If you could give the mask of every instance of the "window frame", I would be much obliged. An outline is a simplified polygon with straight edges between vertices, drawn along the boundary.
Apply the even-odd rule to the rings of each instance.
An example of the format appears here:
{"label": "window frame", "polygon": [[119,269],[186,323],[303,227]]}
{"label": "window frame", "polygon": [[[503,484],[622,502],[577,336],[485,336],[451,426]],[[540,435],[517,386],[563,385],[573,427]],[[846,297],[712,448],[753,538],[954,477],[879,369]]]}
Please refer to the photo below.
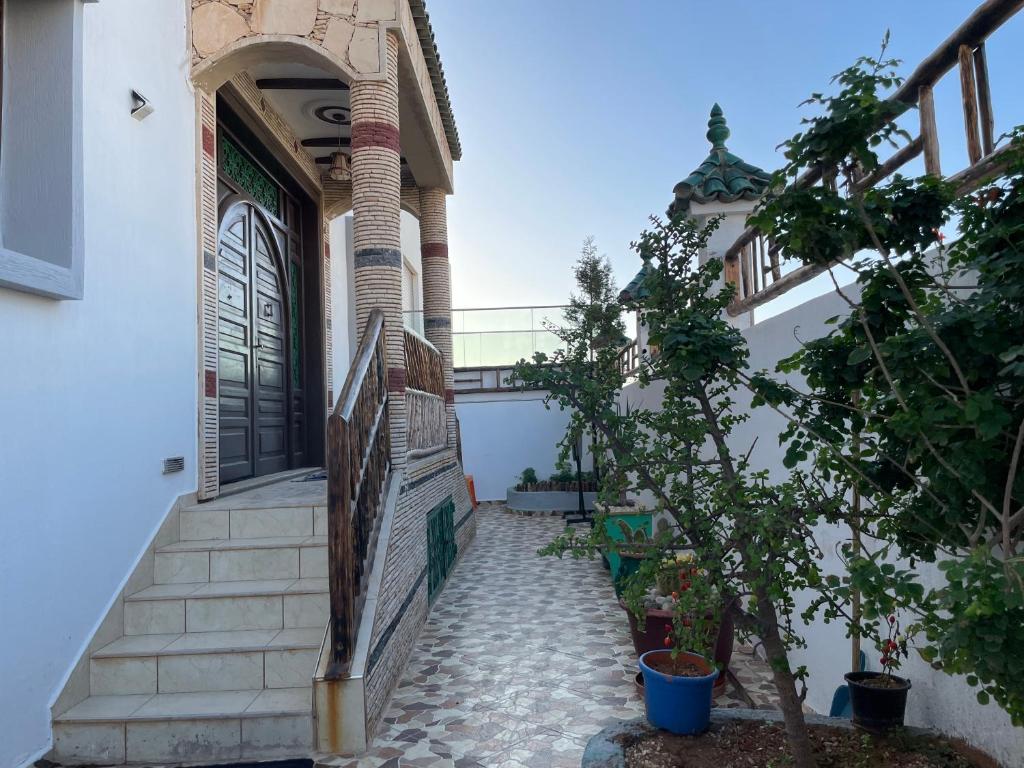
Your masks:
{"label": "window frame", "polygon": [[[69,127],[66,137],[51,150],[45,132],[38,145],[30,145],[28,137],[35,114],[26,112],[24,122],[12,121],[12,105],[6,100],[18,98],[14,93],[26,90],[26,86],[13,87],[11,56],[25,56],[29,61],[15,64],[20,71],[33,71],[35,60],[46,55],[42,43],[31,49],[20,49],[9,44],[13,1],[0,0],[0,165],[0,190],[8,196],[23,185],[38,192],[38,180],[33,184],[32,175],[64,179],[68,188],[55,199],[36,199],[40,215],[56,222],[51,235],[39,224],[46,219],[21,220],[22,213],[7,214],[4,198],[0,194],[0,287],[60,300],[78,300],[84,297],[83,110],[83,3],[89,0],[58,0],[58,5],[36,6],[53,17],[40,20],[40,27],[50,35],[43,35],[43,42],[69,47],[61,85],[67,98],[65,118]],[[16,157],[31,149],[43,169],[32,169],[20,159],[5,164],[4,148]],[[30,11],[22,7],[17,10],[22,24]],[[48,30],[43,24],[55,18],[61,23]],[[16,244],[27,239],[33,247]],[[16,142],[14,151],[6,145],[12,141]],[[33,0],[14,0],[29,3]]]}

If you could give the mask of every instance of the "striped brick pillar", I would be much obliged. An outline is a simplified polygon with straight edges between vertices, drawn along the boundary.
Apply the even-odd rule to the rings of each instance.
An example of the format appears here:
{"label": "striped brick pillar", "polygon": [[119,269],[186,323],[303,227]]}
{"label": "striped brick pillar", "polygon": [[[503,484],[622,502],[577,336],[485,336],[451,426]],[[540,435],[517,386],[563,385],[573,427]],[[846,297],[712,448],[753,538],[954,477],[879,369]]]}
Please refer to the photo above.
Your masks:
{"label": "striped brick pillar", "polygon": [[433,188],[420,189],[420,231],[425,335],[441,353],[444,367],[445,397],[447,420],[448,445],[454,448],[456,440],[451,320],[450,267],[448,257],[446,194],[443,189]]}
{"label": "striped brick pillar", "polygon": [[402,302],[402,261],[400,231],[400,153],[398,87],[398,39],[392,31],[387,36],[386,79],[353,82],[350,88],[351,110],[351,159],[356,318],[357,332],[360,339],[371,311],[378,308],[384,313],[387,338],[388,376],[392,464],[396,467],[404,466],[406,458],[406,378]]}

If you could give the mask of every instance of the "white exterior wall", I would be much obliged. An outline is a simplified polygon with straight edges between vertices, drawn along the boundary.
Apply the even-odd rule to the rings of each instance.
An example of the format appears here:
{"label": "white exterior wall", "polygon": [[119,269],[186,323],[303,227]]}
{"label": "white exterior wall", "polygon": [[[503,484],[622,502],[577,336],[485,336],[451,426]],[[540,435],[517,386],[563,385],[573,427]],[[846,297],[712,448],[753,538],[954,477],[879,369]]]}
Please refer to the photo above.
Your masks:
{"label": "white exterior wall", "polygon": [[[334,394],[336,399],[342,391],[351,361],[359,342],[356,335],[352,217],[350,213],[335,218],[329,224],[331,263],[333,370]],[[401,240],[403,259],[406,263],[403,269],[403,310],[414,308],[422,309],[422,270],[418,219],[403,209],[401,213]],[[410,284],[408,277],[410,269],[414,274],[416,280]],[[416,330],[422,334],[422,316],[418,316],[420,325]]]}
{"label": "white exterior wall", "polygon": [[[907,724],[932,728],[963,739],[992,755],[1007,766],[1024,766],[1024,730],[1012,727],[1008,716],[994,704],[980,706],[962,677],[953,677],[932,669],[912,651],[900,674],[909,678],[913,685],[908,699]],[[849,311],[846,303],[834,293],[825,294],[743,331],[750,349],[750,369],[774,371],[777,361],[797,351],[797,337],[807,341],[824,335],[831,327],[824,324],[825,319]],[[842,676],[848,669],[852,648],[841,623],[826,624],[819,620],[803,628],[798,615],[795,624],[807,641],[808,648],[791,653],[793,666],[805,665],[809,671],[807,704],[818,713],[828,714],[835,688],[843,683]],[[759,438],[751,458],[752,469],[768,468],[774,480],[784,480],[787,474],[782,462],[785,450],[776,437],[785,427],[784,418],[765,407],[751,411],[751,419],[734,429],[733,446],[736,453],[746,453],[755,438]],[[845,573],[835,553],[836,543],[849,539],[849,531],[835,526],[820,525],[815,536],[825,556],[823,567],[831,573]],[[632,404],[654,407],[661,401],[661,388],[656,384],[643,391],[635,383],[622,391]],[[936,569],[918,565],[926,584],[938,586],[945,581]],[[863,643],[870,671],[881,668],[872,643]],[[747,408],[751,397],[744,390],[734,393],[738,411]],[[855,285],[843,290],[854,300],[860,293]],[[787,377],[794,386],[805,387],[801,376]],[[810,602],[806,597],[797,599],[797,614]]]}
{"label": "white exterior wall", "polygon": [[[569,411],[562,411],[554,402],[549,410],[545,406],[543,392],[510,392],[506,393],[456,393],[456,411],[460,424],[465,474],[473,475],[477,500],[505,500],[508,487],[516,484],[523,469],[533,466],[539,479],[544,480],[555,472],[559,450],[557,444],[563,437],[569,422]],[[581,464],[584,471],[593,469],[589,451],[585,451]]]}
{"label": "white exterior wall", "polygon": [[[195,212],[195,106],[188,82],[189,63],[185,34],[186,3],[105,0],[84,7],[85,284],[82,301],[56,301],[0,288],[0,355],[4,369],[0,416],[0,507],[5,528],[0,555],[0,603],[3,607],[3,632],[0,636],[0,766],[25,765],[49,747],[51,703],[117,591],[178,496],[197,489],[197,268]],[[156,111],[141,123],[129,116],[132,87],[149,97]],[[37,171],[59,186],[65,169],[47,165],[48,147],[39,146]],[[184,455],[184,473],[161,475],[163,457]],[[48,226],[46,200],[37,206],[40,227]]]}

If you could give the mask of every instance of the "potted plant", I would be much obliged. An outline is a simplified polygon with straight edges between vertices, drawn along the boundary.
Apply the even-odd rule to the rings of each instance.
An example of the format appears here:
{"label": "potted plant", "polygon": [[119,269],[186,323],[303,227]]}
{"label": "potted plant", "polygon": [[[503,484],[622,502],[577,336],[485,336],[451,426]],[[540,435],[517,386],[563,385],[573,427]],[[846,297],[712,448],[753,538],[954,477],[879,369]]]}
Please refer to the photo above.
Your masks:
{"label": "potted plant", "polygon": [[678,606],[663,641],[664,649],[648,651],[641,656],[639,663],[644,682],[644,694],[647,719],[654,726],[681,735],[699,734],[709,726],[714,684],[720,673],[703,655],[687,650],[701,634],[699,630],[695,633],[694,621],[679,612]]}
{"label": "potted plant", "polygon": [[[650,590],[643,600],[642,606],[635,606],[632,610],[620,597],[620,605],[627,614],[632,641],[638,657],[652,650],[660,650],[663,646],[663,639],[671,633],[674,614],[672,607],[680,592],[686,592],[692,587],[692,580],[701,578],[700,569],[696,568],[692,553],[677,553],[663,561],[655,575],[656,590]],[[726,673],[732,658],[735,635],[735,624],[728,606],[723,605],[717,619],[714,611],[710,609],[702,612],[704,620],[708,625],[706,631],[706,644],[711,648],[714,662],[721,673],[715,682],[716,695],[724,690],[727,679]],[[642,673],[637,675],[637,685],[644,686]],[[692,622],[693,615],[689,614],[683,619]]]}
{"label": "potted plant", "polygon": [[849,685],[853,723],[870,731],[883,731],[903,725],[908,693],[911,687],[910,681],[892,674],[900,668],[900,660],[907,656],[907,640],[900,632],[900,626],[896,616],[891,614],[888,618],[888,636],[880,642],[882,672],[862,671],[846,673],[845,679]]}

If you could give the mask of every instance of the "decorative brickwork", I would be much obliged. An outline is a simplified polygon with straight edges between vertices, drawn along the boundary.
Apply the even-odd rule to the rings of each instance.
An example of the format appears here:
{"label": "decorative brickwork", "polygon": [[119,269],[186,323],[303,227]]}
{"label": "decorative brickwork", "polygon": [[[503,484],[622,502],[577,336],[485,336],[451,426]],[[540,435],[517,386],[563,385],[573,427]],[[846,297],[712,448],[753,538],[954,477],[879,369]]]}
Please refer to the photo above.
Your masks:
{"label": "decorative brickwork", "polygon": [[200,336],[199,340],[200,368],[204,373],[199,412],[199,499],[214,498],[219,492],[219,405],[217,395],[217,370],[219,357],[218,334],[218,281],[217,268],[218,236],[216,130],[216,102],[212,95],[196,90],[197,123],[200,149],[197,153],[198,199],[200,294]]}
{"label": "decorative brickwork", "polygon": [[452,450],[445,450],[408,466],[399,495],[385,562],[385,569],[378,598],[365,677],[365,692],[367,712],[367,736],[373,736],[390,694],[401,674],[427,614],[427,512],[440,504],[449,496],[453,498],[456,541],[460,558],[476,532],[476,517],[470,503],[463,473]]}
{"label": "decorative brickwork", "polygon": [[[384,80],[361,80],[352,84],[350,92],[352,131],[353,136],[351,162],[357,336],[361,337],[371,311],[378,308],[384,313],[389,363],[394,366],[402,364],[405,360],[402,305],[402,268],[400,222],[401,198],[400,150],[388,137],[397,137],[399,128],[398,83],[398,39],[394,33],[388,33],[386,76]],[[389,407],[392,464],[397,468],[406,462],[406,414],[404,368],[399,382],[397,374],[389,385],[392,394]],[[357,143],[356,136],[365,137]]]}
{"label": "decorative brickwork", "polygon": [[363,121],[352,126],[351,145],[352,150],[376,147],[389,149],[395,152],[400,152],[400,140],[398,126],[387,122]]}
{"label": "decorative brickwork", "polygon": [[[420,224],[424,317],[424,332],[427,337],[442,354],[446,390],[454,390],[451,323],[450,265],[448,259],[446,196],[443,190],[434,188],[420,190]],[[456,421],[454,401],[446,402],[446,414],[449,446],[454,447],[456,439]]]}
{"label": "decorative brickwork", "polygon": [[[421,242],[421,255],[423,259],[434,258],[439,258],[448,259],[448,247],[446,242]],[[423,226],[421,221],[421,228]]]}

